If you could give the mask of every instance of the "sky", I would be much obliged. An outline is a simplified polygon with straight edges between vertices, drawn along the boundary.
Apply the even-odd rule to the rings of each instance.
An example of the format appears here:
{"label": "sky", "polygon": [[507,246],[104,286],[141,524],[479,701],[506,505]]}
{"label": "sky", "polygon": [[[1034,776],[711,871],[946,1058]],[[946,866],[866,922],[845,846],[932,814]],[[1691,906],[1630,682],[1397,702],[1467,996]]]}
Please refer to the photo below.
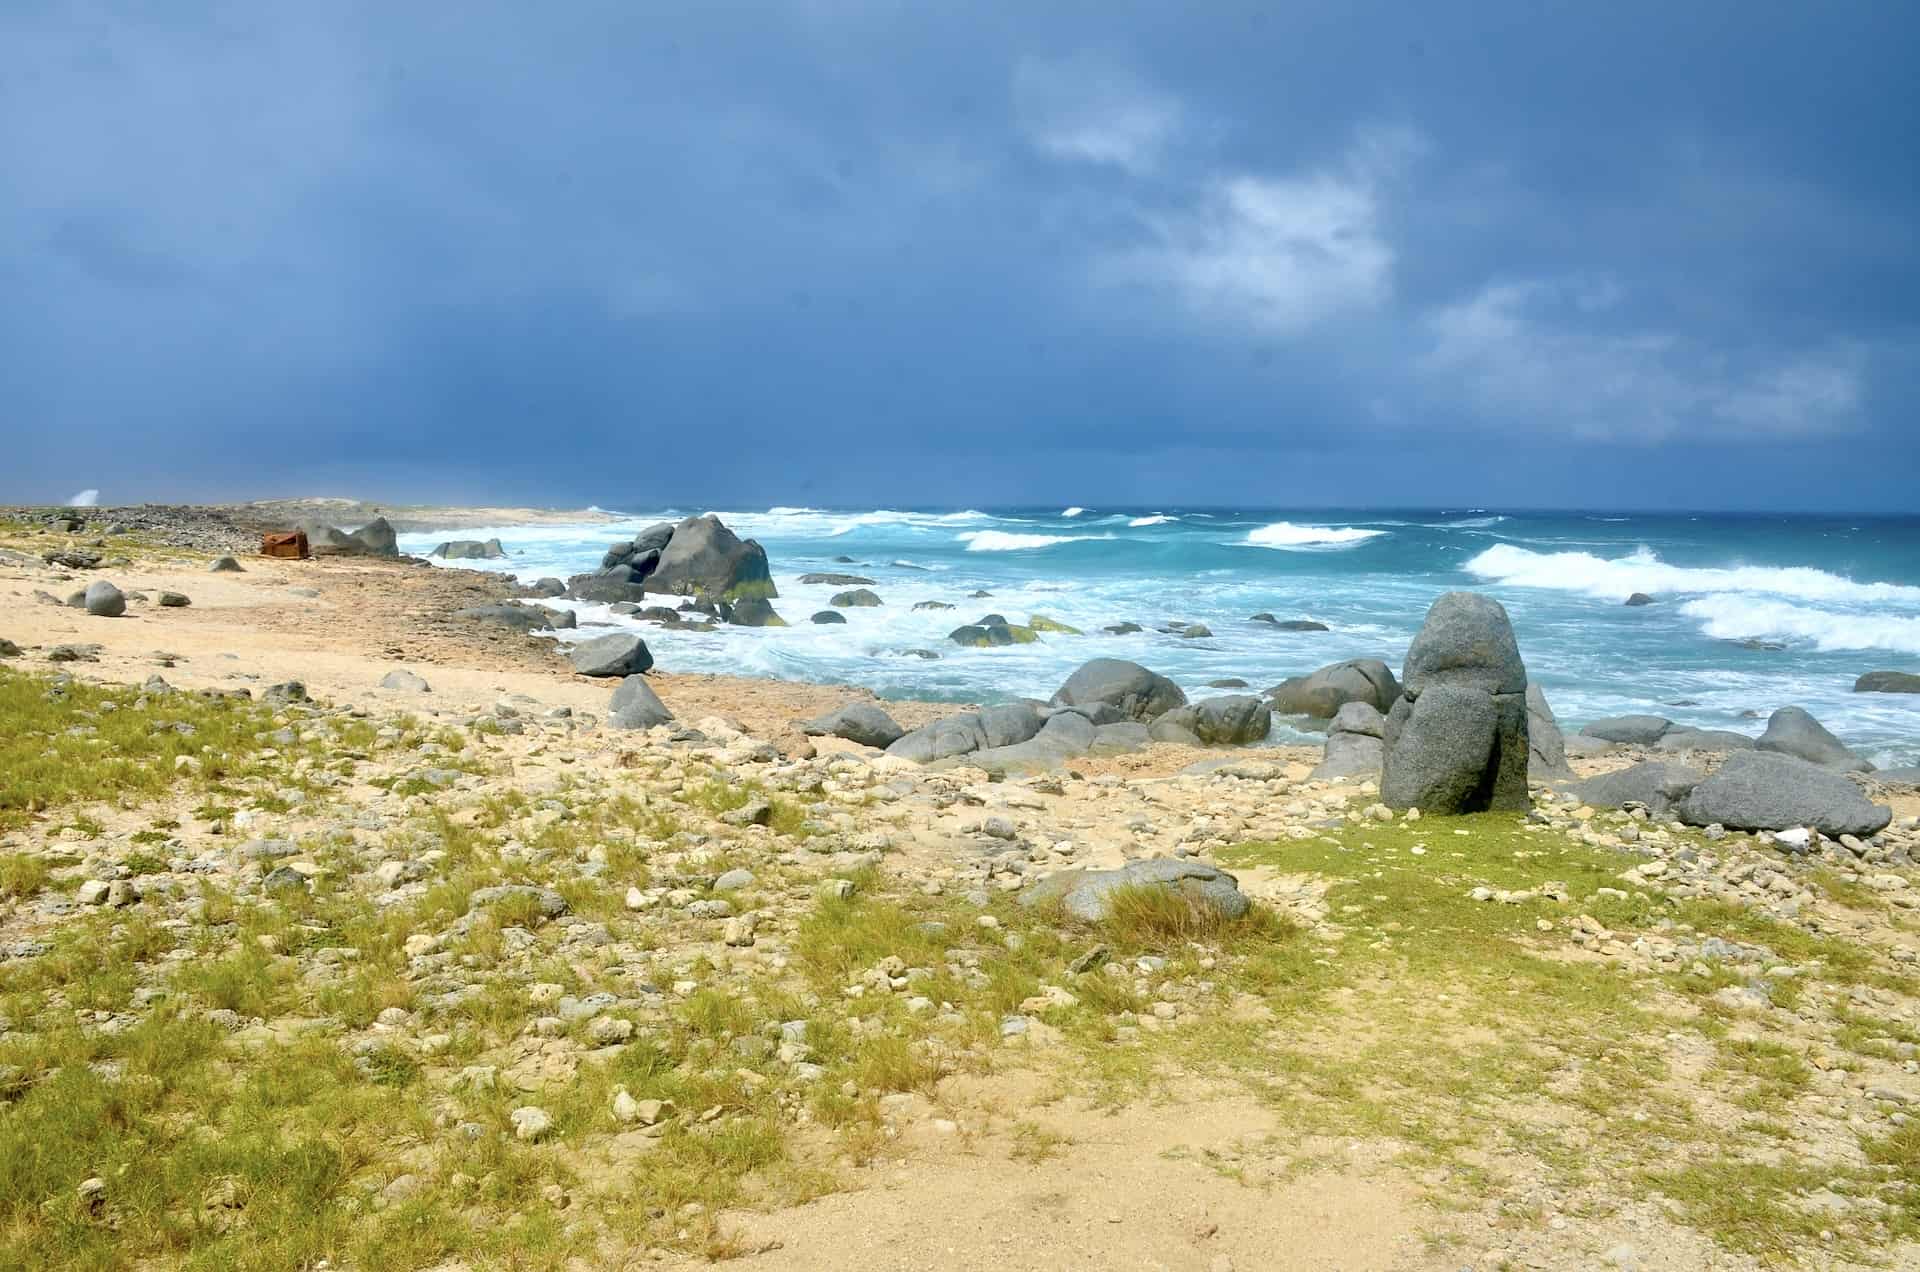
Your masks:
{"label": "sky", "polygon": [[91,487],[108,503],[334,494],[389,500],[708,506],[1093,503],[1920,511],[1920,5],[1756,0],[1166,3],[879,0],[215,4],[4,1],[0,29],[0,500],[54,502]]}

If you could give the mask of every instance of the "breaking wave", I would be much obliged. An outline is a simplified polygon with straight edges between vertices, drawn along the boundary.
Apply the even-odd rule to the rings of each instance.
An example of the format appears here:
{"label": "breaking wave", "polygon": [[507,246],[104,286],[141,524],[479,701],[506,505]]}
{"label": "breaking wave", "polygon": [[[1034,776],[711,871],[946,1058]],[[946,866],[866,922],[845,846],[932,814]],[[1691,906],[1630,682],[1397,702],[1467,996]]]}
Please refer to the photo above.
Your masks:
{"label": "breaking wave", "polygon": [[1479,578],[1508,585],[1584,593],[1598,598],[1623,599],[1634,592],[1695,594],[1750,593],[1817,601],[1862,603],[1897,602],[1920,604],[1920,587],[1882,583],[1862,583],[1812,567],[1680,567],[1663,562],[1645,545],[1625,557],[1608,559],[1584,552],[1541,553],[1503,543],[1486,549],[1461,567]]}
{"label": "breaking wave", "polygon": [[1383,530],[1348,527],[1328,527],[1304,526],[1282,521],[1254,529],[1248,533],[1244,541],[1245,545],[1285,549],[1319,549],[1349,547],[1386,534]]}

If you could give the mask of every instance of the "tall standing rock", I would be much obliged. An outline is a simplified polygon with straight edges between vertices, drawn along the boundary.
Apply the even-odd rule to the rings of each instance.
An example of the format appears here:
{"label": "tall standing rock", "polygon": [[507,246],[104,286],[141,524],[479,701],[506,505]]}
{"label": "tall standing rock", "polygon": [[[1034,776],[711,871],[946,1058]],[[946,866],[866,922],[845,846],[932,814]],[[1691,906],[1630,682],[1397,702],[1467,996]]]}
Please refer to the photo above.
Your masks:
{"label": "tall standing rock", "polygon": [[1496,600],[1477,593],[1452,592],[1437,599],[1409,650],[1401,678],[1403,695],[1387,716],[1381,798],[1389,806],[1442,814],[1529,808],[1527,678],[1507,612]]}

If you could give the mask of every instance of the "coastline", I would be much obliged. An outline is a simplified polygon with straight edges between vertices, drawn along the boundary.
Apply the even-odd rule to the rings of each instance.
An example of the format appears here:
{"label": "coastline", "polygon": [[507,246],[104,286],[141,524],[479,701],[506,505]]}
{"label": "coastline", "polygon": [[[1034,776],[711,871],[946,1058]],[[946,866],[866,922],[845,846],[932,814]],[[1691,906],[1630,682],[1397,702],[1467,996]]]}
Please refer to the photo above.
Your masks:
{"label": "coastline", "polygon": [[[871,694],[839,686],[661,671],[647,676],[677,719],[647,730],[608,727],[611,679],[577,675],[550,638],[458,616],[526,593],[501,574],[377,557],[239,558],[238,572],[209,572],[213,532],[241,533],[226,509],[195,525],[64,536],[0,521],[0,634],[20,648],[0,663],[22,775],[47,803],[0,807],[0,1099],[0,1148],[53,1145],[29,1200],[66,1226],[20,1218],[35,1266],[60,1266],[69,1232],[131,1252],[178,1209],[214,1215],[192,1242],[263,1241],[289,1267],[361,1241],[371,1263],[464,1271],[510,1257],[590,1266],[739,1264],[743,1269],[1058,1266],[1268,1267],[1281,1250],[1335,1263],[1449,1272],[1466,1260],[1576,1272],[1613,1250],[1615,1266],[1760,1268],[1790,1251],[1848,1270],[1920,1257],[1920,1195],[1879,1168],[1920,1148],[1905,1112],[1920,1101],[1909,1021],[1920,1022],[1920,793],[1878,793],[1897,821],[1866,843],[1801,846],[1584,803],[1573,785],[1531,782],[1528,811],[1454,818],[1388,810],[1373,776],[1312,779],[1320,747],[1170,744],[1019,774],[913,762],[793,725]],[[140,1039],[189,1039],[165,1116],[137,1118],[113,1149],[69,1144],[70,1083],[148,1082]],[[271,1139],[364,1162],[304,1212],[341,1226],[316,1232],[270,1208],[280,1156],[194,1175],[195,1136],[247,1142],[265,1127]],[[1177,904],[1083,916],[1056,892],[1168,872],[1231,888],[1236,921]],[[100,577],[140,594],[121,616],[95,616],[55,595]],[[1837,1189],[1809,1228],[1800,1184],[1771,1165],[1783,1143]],[[307,1093],[293,1105],[248,1103],[251,1075],[271,1071]],[[1629,746],[1570,763],[1579,778],[1659,757]],[[964,712],[962,703],[887,701],[907,728]],[[78,1031],[105,1068],[75,1080],[57,1042]],[[155,1199],[136,1167],[159,1158],[186,1182]],[[40,555],[75,544],[102,554],[99,569],[66,570]],[[1150,1193],[1157,1205],[1126,1222],[1115,1196]],[[1717,1198],[1731,1188],[1751,1213],[1729,1226]]]}

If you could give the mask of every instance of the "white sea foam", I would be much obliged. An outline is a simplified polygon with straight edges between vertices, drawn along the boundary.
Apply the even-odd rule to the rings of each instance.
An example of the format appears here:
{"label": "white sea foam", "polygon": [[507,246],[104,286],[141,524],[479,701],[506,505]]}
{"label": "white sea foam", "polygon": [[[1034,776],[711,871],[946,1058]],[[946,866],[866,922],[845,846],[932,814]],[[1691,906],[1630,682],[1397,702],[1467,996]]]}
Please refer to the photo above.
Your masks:
{"label": "white sea foam", "polygon": [[67,502],[68,507],[92,507],[97,506],[100,494],[98,489],[89,488],[75,493]]}
{"label": "white sea foam", "polygon": [[1131,518],[1127,523],[1129,527],[1140,528],[1169,523],[1177,519],[1171,516],[1160,514]]}
{"label": "white sea foam", "polygon": [[1067,535],[1021,534],[989,530],[965,532],[955,537],[966,544],[968,551],[977,552],[1038,549],[1070,542],[1113,539],[1113,535]]}
{"label": "white sea foam", "polygon": [[1752,593],[1824,602],[1920,604],[1920,587],[1883,583],[1863,583],[1811,567],[1680,567],[1663,562],[1645,545],[1624,557],[1608,559],[1583,552],[1540,553],[1506,543],[1489,548],[1465,563],[1463,569],[1481,578],[1508,585],[1584,593],[1599,598],[1623,599],[1634,592],[1695,594]]}
{"label": "white sea foam", "polygon": [[1841,613],[1783,601],[1738,594],[1713,594],[1684,603],[1679,612],[1700,622],[1700,630],[1709,637],[1732,640],[1765,639],[1807,644],[1821,652],[1876,649],[1920,655],[1920,617],[1880,614]]}
{"label": "white sea foam", "polygon": [[1344,527],[1305,526],[1283,521],[1253,529],[1242,542],[1246,545],[1285,549],[1321,549],[1348,547],[1388,533],[1382,530]]}
{"label": "white sea foam", "polygon": [[1065,508],[1060,515],[1063,518],[1074,518],[1082,515],[1088,510],[1078,506]]}
{"label": "white sea foam", "polygon": [[1457,520],[1434,523],[1425,523],[1429,528],[1450,529],[1485,529],[1509,520],[1505,515],[1490,515],[1492,516],[1470,517]]}

